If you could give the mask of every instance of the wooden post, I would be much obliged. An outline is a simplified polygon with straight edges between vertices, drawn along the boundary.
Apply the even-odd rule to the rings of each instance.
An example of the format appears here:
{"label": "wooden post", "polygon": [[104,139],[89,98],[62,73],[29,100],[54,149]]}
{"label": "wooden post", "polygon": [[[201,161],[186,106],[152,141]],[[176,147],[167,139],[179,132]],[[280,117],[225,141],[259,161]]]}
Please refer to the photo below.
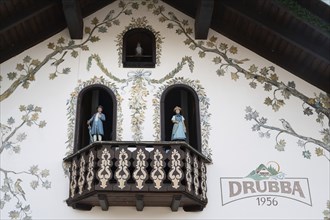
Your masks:
{"label": "wooden post", "polygon": [[109,203],[106,195],[104,194],[98,194],[98,197],[100,205],[103,211],[107,211],[109,207]]}

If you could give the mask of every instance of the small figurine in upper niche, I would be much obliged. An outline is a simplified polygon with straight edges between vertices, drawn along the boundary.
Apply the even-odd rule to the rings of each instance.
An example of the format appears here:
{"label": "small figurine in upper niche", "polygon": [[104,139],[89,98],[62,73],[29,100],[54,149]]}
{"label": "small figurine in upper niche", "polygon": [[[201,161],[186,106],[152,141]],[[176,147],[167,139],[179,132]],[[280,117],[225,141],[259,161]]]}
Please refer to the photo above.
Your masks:
{"label": "small figurine in upper niche", "polygon": [[142,49],[140,42],[137,43],[136,52],[136,56],[142,56],[143,51],[143,47]]}
{"label": "small figurine in upper niche", "polygon": [[[103,110],[103,106],[99,105],[97,108],[97,112],[92,116],[92,118],[87,121],[87,123],[89,126],[90,132],[90,136],[94,139],[91,139],[91,142],[100,141],[102,141],[102,136],[104,136],[103,122],[101,122],[106,120],[105,116],[102,112]],[[91,122],[93,124],[90,126]]]}
{"label": "small figurine in upper niche", "polygon": [[180,114],[181,110],[182,109],[178,106],[177,105],[174,109],[175,115],[173,115],[172,119],[171,119],[174,124],[173,125],[172,133],[171,138],[171,140],[176,140],[185,141],[186,139],[186,129],[184,121],[185,120],[183,116]]}

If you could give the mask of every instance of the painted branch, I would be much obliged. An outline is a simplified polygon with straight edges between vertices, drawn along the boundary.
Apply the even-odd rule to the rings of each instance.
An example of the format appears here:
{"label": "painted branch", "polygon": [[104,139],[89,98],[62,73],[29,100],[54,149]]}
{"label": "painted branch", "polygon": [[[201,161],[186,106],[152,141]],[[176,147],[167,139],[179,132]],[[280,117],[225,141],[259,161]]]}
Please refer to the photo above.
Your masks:
{"label": "painted branch", "polygon": [[5,146],[6,145],[2,144],[8,142],[10,138],[14,135],[15,135],[15,134],[18,130],[19,129],[27,122],[25,121],[23,121],[20,125],[13,130],[2,143],[1,147],[0,148],[0,155],[3,151]]}
{"label": "painted branch", "polygon": [[179,21],[174,20],[167,17],[162,13],[161,13],[164,18],[168,20],[176,23],[180,28],[186,37],[198,48],[205,52],[215,53],[216,54],[222,57],[230,66],[234,68],[239,72],[244,74],[245,75],[250,75],[253,77],[262,77],[264,81],[282,90],[286,89],[287,90],[294,96],[300,99],[319,112],[323,113],[328,119],[328,123],[330,127],[330,109],[324,107],[318,106],[315,104],[311,104],[309,101],[310,98],[300,92],[294,88],[290,87],[286,85],[282,82],[279,82],[275,81],[263,76],[251,73],[243,68],[237,64],[233,62],[233,60],[228,57],[226,53],[221,52],[220,50],[215,48],[211,49],[206,47],[199,44],[186,32],[184,27],[183,27]]}
{"label": "painted branch", "polygon": [[308,137],[298,134],[297,133],[282,129],[277,127],[265,125],[264,124],[260,124],[257,120],[255,120],[261,128],[262,126],[263,128],[277,131],[291,135],[301,139],[315,144],[321,147],[327,151],[330,152],[330,146],[319,140],[309,137]]}

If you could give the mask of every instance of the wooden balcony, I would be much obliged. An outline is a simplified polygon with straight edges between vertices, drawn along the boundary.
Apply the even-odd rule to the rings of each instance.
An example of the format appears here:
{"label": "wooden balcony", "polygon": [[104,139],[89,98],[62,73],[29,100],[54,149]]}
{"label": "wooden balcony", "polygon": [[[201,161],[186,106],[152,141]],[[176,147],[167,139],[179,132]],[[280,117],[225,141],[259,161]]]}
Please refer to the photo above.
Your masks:
{"label": "wooden balcony", "polygon": [[208,159],[185,142],[110,142],[96,142],[65,158],[64,161],[70,163],[70,174],[69,197],[66,201],[68,205],[76,209],[89,210],[95,206],[101,206],[102,210],[108,210],[109,206],[136,206],[137,211],[142,211],[145,206],[170,207],[172,211],[177,211],[180,206],[186,211],[202,211],[207,203],[206,164],[210,162]]}

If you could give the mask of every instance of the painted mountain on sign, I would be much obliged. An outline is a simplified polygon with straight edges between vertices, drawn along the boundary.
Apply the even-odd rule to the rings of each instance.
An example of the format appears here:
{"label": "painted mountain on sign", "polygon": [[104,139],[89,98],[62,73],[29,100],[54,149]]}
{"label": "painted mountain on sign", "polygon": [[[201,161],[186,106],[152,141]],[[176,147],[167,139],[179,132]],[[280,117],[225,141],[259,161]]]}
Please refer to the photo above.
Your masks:
{"label": "painted mountain on sign", "polygon": [[277,176],[279,173],[276,169],[271,166],[268,167],[263,164],[261,164],[247,176],[246,177],[246,178],[250,178],[256,180],[265,180],[271,178],[269,177]]}

